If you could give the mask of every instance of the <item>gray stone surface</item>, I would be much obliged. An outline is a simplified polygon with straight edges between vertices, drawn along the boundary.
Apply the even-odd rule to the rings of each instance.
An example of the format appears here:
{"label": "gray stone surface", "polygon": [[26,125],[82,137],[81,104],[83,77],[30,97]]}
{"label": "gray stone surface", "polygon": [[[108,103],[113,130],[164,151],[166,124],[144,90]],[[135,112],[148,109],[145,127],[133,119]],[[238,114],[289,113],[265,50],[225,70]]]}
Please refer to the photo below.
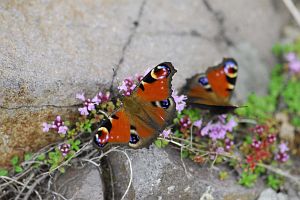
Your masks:
{"label": "gray stone surface", "polygon": [[[133,23],[137,18],[142,1],[104,1],[90,1],[86,0],[75,2],[71,0],[63,1],[59,0],[51,1],[12,1],[6,0],[0,2],[0,16],[1,20],[0,31],[0,64],[1,68],[0,91],[0,102],[8,107],[24,105],[43,105],[47,104],[68,105],[74,101],[74,93],[84,91],[95,94],[99,88],[110,84],[113,73],[112,68],[116,66],[122,56],[123,47],[126,43],[133,27]],[[18,91],[24,85],[28,90],[27,98],[33,99],[30,103],[26,102],[20,102],[16,99],[8,99],[11,91]]]}
{"label": "gray stone surface", "polygon": [[[186,172],[185,170],[178,151],[169,147],[165,149],[159,149],[152,145],[149,149],[131,150],[126,150],[132,162],[133,178],[132,186],[126,199],[199,199],[203,194],[209,190],[214,199],[246,199],[255,199],[263,188],[259,182],[257,187],[251,189],[247,189],[237,184],[235,178],[232,177],[225,181],[220,181],[218,178],[218,172],[212,169],[208,166],[200,166],[187,159],[182,159],[186,167]],[[120,199],[127,188],[130,176],[129,164],[127,158],[122,154],[118,152],[109,155],[109,161],[111,164],[113,171],[115,195],[115,199]]]}
{"label": "gray stone surface", "polygon": [[91,200],[95,199],[100,200],[104,200],[104,191],[105,189],[102,178],[102,172],[94,166],[87,166],[82,169],[68,168],[65,174],[61,175],[55,183],[56,191],[68,199],[77,200],[86,200],[90,199]]}
{"label": "gray stone surface", "polygon": [[289,199],[287,195],[282,193],[277,193],[273,190],[270,188],[266,189],[260,194],[260,195],[258,199],[259,200],[287,200]]}

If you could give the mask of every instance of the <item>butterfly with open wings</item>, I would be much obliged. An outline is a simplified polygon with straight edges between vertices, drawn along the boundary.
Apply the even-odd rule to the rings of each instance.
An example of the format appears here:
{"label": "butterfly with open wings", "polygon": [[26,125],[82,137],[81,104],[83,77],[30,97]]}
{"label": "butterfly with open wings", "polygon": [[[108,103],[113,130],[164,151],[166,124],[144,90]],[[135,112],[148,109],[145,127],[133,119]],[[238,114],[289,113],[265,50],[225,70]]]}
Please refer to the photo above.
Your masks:
{"label": "butterfly with open wings", "polygon": [[123,105],[115,112],[106,119],[102,121],[100,125],[97,129],[93,137],[94,144],[98,147],[102,148],[108,144],[128,144],[130,147],[137,148],[143,147],[148,145],[157,137],[160,132],[166,128],[168,124],[172,122],[176,112],[174,98],[171,96],[172,92],[172,87],[171,83],[173,75],[176,73],[176,70],[170,62],[164,62],[155,67],[145,76],[143,78],[137,87],[135,88],[130,96],[123,96],[121,100]]}
{"label": "butterfly with open wings", "polygon": [[233,91],[235,87],[236,80],[237,78],[238,66],[237,62],[232,58],[224,58],[222,62],[216,66],[210,67],[203,73],[197,74],[187,80],[187,83],[182,92],[187,95],[188,99],[187,103],[191,105],[202,109],[209,110],[211,113],[218,114],[226,113],[232,111],[239,106],[232,105],[229,101]]}

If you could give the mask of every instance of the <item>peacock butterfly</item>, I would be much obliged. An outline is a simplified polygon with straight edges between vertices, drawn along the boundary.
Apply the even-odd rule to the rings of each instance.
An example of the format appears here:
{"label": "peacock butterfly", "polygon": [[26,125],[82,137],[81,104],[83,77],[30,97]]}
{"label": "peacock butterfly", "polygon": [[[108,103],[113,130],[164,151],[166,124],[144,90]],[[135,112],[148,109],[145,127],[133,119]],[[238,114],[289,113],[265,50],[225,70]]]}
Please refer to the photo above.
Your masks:
{"label": "peacock butterfly", "polygon": [[232,111],[239,106],[232,105],[229,101],[233,91],[235,87],[236,80],[237,78],[238,66],[237,62],[232,58],[224,58],[222,62],[216,66],[210,67],[203,73],[197,74],[187,80],[187,84],[183,89],[183,93],[185,93],[188,98],[187,103],[194,106],[204,109],[209,110],[211,113],[218,114],[226,113]]}
{"label": "peacock butterfly", "polygon": [[128,144],[130,147],[137,148],[143,147],[151,143],[158,135],[173,119],[176,113],[174,100],[172,96],[172,84],[171,86],[172,77],[176,72],[176,70],[170,62],[164,62],[155,67],[142,79],[137,87],[133,91],[130,96],[122,96],[121,100],[122,104],[120,108],[107,118],[102,121],[93,136],[93,140],[97,147],[102,148],[108,144]]}

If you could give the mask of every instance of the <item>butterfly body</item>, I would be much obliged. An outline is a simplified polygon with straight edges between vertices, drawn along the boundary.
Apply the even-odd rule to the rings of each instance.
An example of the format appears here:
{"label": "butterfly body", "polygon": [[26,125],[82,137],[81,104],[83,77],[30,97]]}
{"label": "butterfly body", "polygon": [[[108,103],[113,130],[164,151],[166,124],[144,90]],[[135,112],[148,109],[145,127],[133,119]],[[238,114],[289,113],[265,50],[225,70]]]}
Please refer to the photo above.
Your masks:
{"label": "butterfly body", "polygon": [[184,93],[188,96],[188,103],[195,106],[200,108],[209,110],[213,113],[219,114],[228,112],[233,110],[238,107],[233,105],[229,102],[231,96],[234,89],[237,76],[238,66],[237,62],[232,58],[224,58],[222,62],[216,66],[208,68],[205,73],[197,74],[187,80],[187,83],[184,89]]}
{"label": "butterfly body", "polygon": [[117,111],[102,122],[94,135],[94,143],[99,147],[104,147],[107,143],[116,144],[128,144],[132,147],[135,148],[146,146],[154,140],[163,129],[171,122],[175,115],[175,102],[171,95],[172,94],[171,83],[172,77],[176,71],[172,64],[167,62],[158,65],[151,70],[142,80],[130,96],[125,96],[121,99],[122,105]]}

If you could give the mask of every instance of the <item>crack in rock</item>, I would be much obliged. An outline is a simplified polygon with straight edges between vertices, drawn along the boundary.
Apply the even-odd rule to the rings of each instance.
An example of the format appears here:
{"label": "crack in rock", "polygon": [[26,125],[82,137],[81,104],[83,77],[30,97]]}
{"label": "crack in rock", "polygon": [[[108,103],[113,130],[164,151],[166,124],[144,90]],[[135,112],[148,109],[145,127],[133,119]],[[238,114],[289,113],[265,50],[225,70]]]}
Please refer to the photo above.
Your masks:
{"label": "crack in rock", "polygon": [[123,47],[122,50],[121,56],[119,60],[117,65],[116,66],[113,70],[113,75],[110,88],[110,92],[113,94],[114,94],[114,90],[113,92],[114,86],[114,82],[117,75],[117,73],[121,64],[124,62],[125,56],[126,51],[128,47],[131,43],[136,33],[136,31],[140,23],[141,18],[143,14],[144,9],[146,2],[146,0],[144,0],[141,5],[139,9],[139,12],[136,20],[133,22],[134,26],[131,31],[126,42]]}
{"label": "crack in rock", "polygon": [[226,35],[226,28],[224,24],[225,19],[224,14],[220,11],[215,10],[211,5],[208,0],[203,0],[203,2],[209,12],[213,14],[216,19],[217,23],[218,23],[219,33],[220,37],[224,40],[227,46],[235,46],[233,41]]}

